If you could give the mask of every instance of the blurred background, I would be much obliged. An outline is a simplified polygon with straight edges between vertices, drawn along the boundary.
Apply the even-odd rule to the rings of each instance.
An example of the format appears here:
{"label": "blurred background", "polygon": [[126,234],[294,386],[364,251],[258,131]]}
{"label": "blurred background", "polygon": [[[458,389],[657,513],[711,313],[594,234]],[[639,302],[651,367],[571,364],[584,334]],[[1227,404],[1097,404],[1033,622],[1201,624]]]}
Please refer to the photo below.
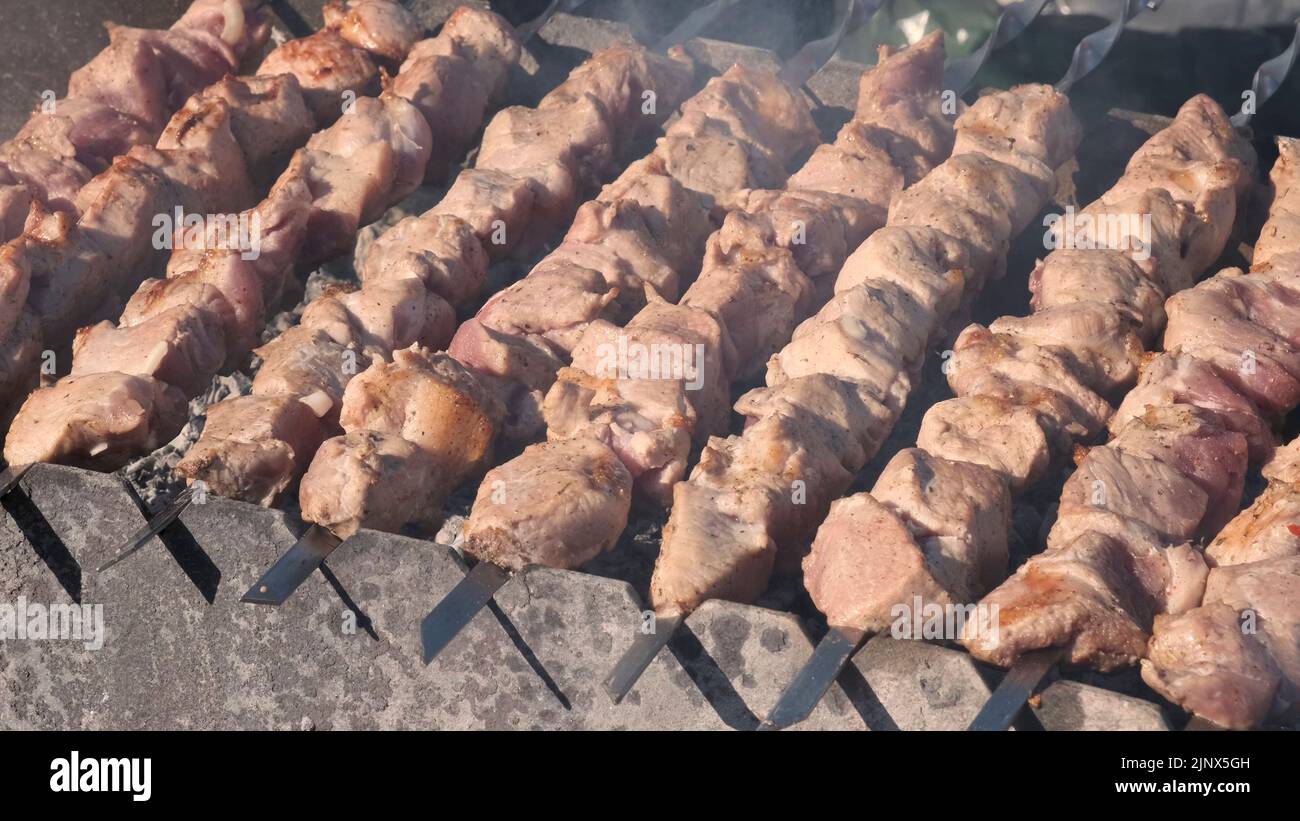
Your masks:
{"label": "blurred background", "polygon": [[[1293,36],[1300,0],[1165,0],[1159,9],[1138,16],[1104,66],[1078,86],[1071,97],[1083,117],[1114,107],[1170,115],[1192,94],[1204,91],[1235,112],[1258,64],[1283,50]],[[70,71],[85,62],[106,43],[104,21],[161,28],[176,19],[188,0],[44,0],[36,4],[19,0],[0,0],[0,103],[0,138],[13,134],[47,88],[62,94]],[[1121,0],[1055,0],[1021,38],[997,54],[978,79],[976,85],[999,86],[1026,80],[1053,81],[1061,76],[1079,39],[1105,24]],[[877,45],[910,43],[936,27],[947,31],[950,50],[957,55],[979,48],[1000,10],[999,0],[887,0],[869,27],[848,38],[840,55],[872,63]],[[783,55],[831,31],[849,0],[736,0],[735,5],[703,34],[708,37],[770,48]],[[706,0],[586,0],[575,10],[578,14],[628,22],[643,42],[655,42]],[[1294,77],[1255,123],[1261,131],[1300,134],[1300,85]],[[318,25],[322,0],[273,0],[270,4],[288,24]],[[494,0],[488,5],[515,20],[532,17],[546,5],[546,0]],[[456,0],[412,0],[407,4],[424,19],[439,20]]]}

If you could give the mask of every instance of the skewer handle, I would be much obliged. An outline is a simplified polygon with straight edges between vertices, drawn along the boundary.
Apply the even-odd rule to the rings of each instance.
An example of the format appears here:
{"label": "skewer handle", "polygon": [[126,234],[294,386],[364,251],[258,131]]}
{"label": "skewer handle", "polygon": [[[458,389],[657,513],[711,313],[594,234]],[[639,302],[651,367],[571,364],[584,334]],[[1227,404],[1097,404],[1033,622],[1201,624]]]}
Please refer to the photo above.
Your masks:
{"label": "skewer handle", "polygon": [[864,631],[841,628],[832,628],[817,645],[809,659],[782,693],[776,705],[759,729],[764,730],[783,729],[805,720],[813,711],[839,675],[865,637]]}
{"label": "skewer handle", "polygon": [[429,664],[459,633],[492,598],[495,593],[512,576],[509,572],[488,562],[479,562],[421,621],[421,638],[424,664]]}
{"label": "skewer handle", "polygon": [[312,525],[302,537],[270,567],[240,600],[245,603],[279,606],[284,603],[343,541],[321,526]]}
{"label": "skewer handle", "polygon": [[620,703],[643,673],[668,643],[685,620],[685,615],[678,615],[655,619],[655,632],[638,634],[634,641],[620,658],[604,682],[604,687],[612,702],[616,705]]}
{"label": "skewer handle", "polygon": [[1054,668],[1063,655],[1062,648],[1050,648],[1025,654],[1013,665],[997,688],[968,728],[972,731],[1005,731],[1010,727],[1039,684],[1049,671]]}

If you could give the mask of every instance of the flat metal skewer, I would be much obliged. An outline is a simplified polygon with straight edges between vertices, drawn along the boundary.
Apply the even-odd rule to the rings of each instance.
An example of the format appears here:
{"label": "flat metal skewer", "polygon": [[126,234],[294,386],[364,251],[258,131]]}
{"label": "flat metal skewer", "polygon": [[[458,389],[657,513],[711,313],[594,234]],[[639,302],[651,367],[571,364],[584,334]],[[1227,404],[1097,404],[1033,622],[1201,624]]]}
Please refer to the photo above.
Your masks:
{"label": "flat metal skewer", "polygon": [[836,628],[832,627],[816,647],[812,655],[781,695],[777,703],[758,729],[763,730],[774,730],[786,728],[806,719],[813,711],[865,638],[865,631],[848,628]]}
{"label": "flat metal skewer", "polygon": [[33,466],[33,464],[7,466],[0,474],[0,498],[6,496],[16,488]]}
{"label": "flat metal skewer", "polygon": [[288,599],[343,541],[323,527],[312,525],[259,579],[240,599],[245,603],[278,606]]}
{"label": "flat metal skewer", "polygon": [[684,613],[656,619],[654,632],[639,634],[630,647],[625,651],[603,683],[607,693],[614,704],[619,704],[663,648],[670,642],[672,637],[685,621]]}
{"label": "flat metal skewer", "polygon": [[968,729],[972,731],[1004,731],[1008,729],[1048,672],[1054,668],[1065,653],[1061,648],[1049,648],[1024,654],[1011,668],[990,698],[984,705]]}
{"label": "flat metal skewer", "polygon": [[1256,112],[1278,89],[1284,82],[1294,66],[1300,46],[1300,20],[1298,20],[1294,36],[1289,47],[1277,56],[1263,63],[1257,70],[1252,80],[1251,97],[1244,101],[1241,110],[1230,118],[1235,127],[1246,127]]}
{"label": "flat metal skewer", "polygon": [[1065,75],[1055,86],[1058,91],[1066,93],[1079,81],[1096,69],[1106,58],[1122,34],[1128,22],[1147,9],[1157,10],[1164,0],[1118,0],[1120,9],[1115,18],[1105,27],[1084,37],[1075,48],[1070,65]]}
{"label": "flat metal skewer", "polygon": [[512,577],[511,573],[489,562],[479,562],[466,575],[421,621],[421,641],[424,664],[429,664],[459,633],[492,598],[495,593]]}
{"label": "flat metal skewer", "polygon": [[152,539],[177,520],[193,501],[204,492],[199,486],[191,485],[182,490],[167,506],[164,510],[152,517],[109,559],[98,567],[98,572],[102,573],[135,553],[142,548]]}
{"label": "flat metal skewer", "polygon": [[879,9],[884,0],[851,0],[843,18],[831,34],[807,44],[787,60],[777,76],[791,88],[799,88],[831,60],[846,36],[867,24]]}
{"label": "flat metal skewer", "polygon": [[1000,15],[994,25],[992,32],[978,49],[966,57],[950,62],[943,72],[943,88],[967,90],[991,54],[1017,37],[1037,18],[1050,0],[1022,0],[1007,7]]}

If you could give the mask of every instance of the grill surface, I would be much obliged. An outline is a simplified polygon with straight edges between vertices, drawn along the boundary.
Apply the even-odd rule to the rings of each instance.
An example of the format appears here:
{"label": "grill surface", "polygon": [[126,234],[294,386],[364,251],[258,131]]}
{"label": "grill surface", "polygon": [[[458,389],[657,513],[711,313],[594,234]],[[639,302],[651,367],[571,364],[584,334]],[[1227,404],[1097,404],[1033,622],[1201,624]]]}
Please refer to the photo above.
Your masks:
{"label": "grill surface", "polygon": [[[293,511],[271,511],[214,498],[192,506],[166,535],[108,575],[89,574],[138,527],[150,493],[168,490],[158,458],[137,471],[145,501],[116,477],[57,466],[38,466],[5,502],[0,525],[0,589],[6,602],[103,604],[107,634],[103,649],[89,651],[76,642],[6,642],[0,645],[0,726],[30,728],[481,728],[754,728],[826,628],[794,578],[775,585],[758,608],[714,601],[699,609],[620,707],[607,702],[599,683],[642,624],[643,601],[662,520],[636,518],[618,548],[579,573],[537,569],[516,576],[429,669],[419,663],[418,620],[464,574],[463,564],[449,546],[368,531],[340,551],[281,609],[241,605],[237,597],[306,528]],[[961,729],[973,718],[999,676],[959,650],[878,637],[869,642],[807,723],[810,728]],[[1175,719],[1132,673],[1054,681],[1021,723],[1055,729],[1167,729]],[[50,3],[6,36],[24,39],[24,50],[56,38],[62,50],[47,50],[15,76],[21,93],[83,62],[100,46],[93,34],[100,20],[163,26],[179,12],[183,0],[77,3],[77,14],[58,16],[65,3]],[[1089,131],[1080,152],[1077,201],[1088,202],[1117,178],[1130,152],[1165,122],[1160,116],[1103,111],[1104,92],[1114,91],[1119,65],[1081,87],[1077,103]],[[647,40],[690,3],[668,2],[663,17],[636,27],[560,14],[544,29],[512,91],[514,102],[532,102],[592,50],[633,34]],[[1032,228],[1013,248],[1006,277],[975,306],[976,322],[1027,308],[1026,273],[1044,249]],[[913,443],[923,411],[950,394],[932,356],[922,383],[889,441],[854,486],[865,490],[894,451]],[[809,83],[822,106],[817,119],[828,137],[847,116],[862,66],[835,61]],[[772,62],[772,52],[719,41],[696,40],[689,49],[717,71],[737,60]],[[1020,556],[1037,549],[1037,509],[1058,497],[1059,479],[1016,507]],[[1014,49],[994,73],[1041,80],[1060,72],[1040,65],[1032,72]],[[320,2],[280,3],[285,21],[318,19]],[[455,2],[419,0],[411,5],[424,20],[440,20]],[[11,101],[0,119],[0,133],[12,133],[27,110]],[[1245,58],[1232,71],[1244,88],[1256,59]],[[308,288],[350,272],[345,263],[316,276]],[[592,13],[620,14],[618,2],[592,3]],[[466,512],[473,490],[453,499],[452,513]],[[441,540],[454,544],[460,521],[452,516]],[[804,23],[798,38],[818,37],[817,21]],[[493,7],[531,13],[533,4],[522,2]],[[1236,249],[1221,262],[1238,265],[1243,249]],[[1169,110],[1186,97],[1171,95]]]}

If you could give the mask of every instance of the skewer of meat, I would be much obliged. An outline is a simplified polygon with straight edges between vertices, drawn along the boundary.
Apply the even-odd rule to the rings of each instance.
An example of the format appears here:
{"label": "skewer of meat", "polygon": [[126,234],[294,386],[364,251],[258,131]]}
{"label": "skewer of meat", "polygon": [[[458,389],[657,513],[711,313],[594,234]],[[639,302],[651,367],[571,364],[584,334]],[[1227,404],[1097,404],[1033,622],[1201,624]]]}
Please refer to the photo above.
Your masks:
{"label": "skewer of meat", "polygon": [[[959,335],[946,371],[958,398],[934,405],[923,420],[917,448],[901,451],[885,468],[872,490],[834,503],[804,562],[805,585],[834,632],[858,642],[864,634],[886,630],[905,609],[965,607],[1005,577],[1011,495],[1035,484],[1079,442],[1098,434],[1113,411],[1105,399],[1133,384],[1143,349],[1159,330],[1161,296],[1187,287],[1223,250],[1241,198],[1250,184],[1253,158],[1220,109],[1208,98],[1194,98],[1181,109],[1173,124],[1136,151],[1120,181],[1081,214],[1099,224],[1130,215],[1150,215],[1150,236],[1136,229],[1099,248],[1087,248],[1081,237],[1067,237],[1031,274],[1035,313],[1028,318],[1003,317],[988,328],[973,324]],[[965,622],[968,633],[994,634],[991,625],[976,618]],[[802,716],[777,709],[772,722],[781,727]],[[1003,607],[999,626],[1013,617]]]}
{"label": "skewer of meat", "polygon": [[[488,462],[499,432],[523,438],[531,420],[526,409],[555,377],[577,332],[592,321],[617,321],[648,301],[672,300],[692,273],[711,225],[709,210],[718,208],[731,183],[742,184],[764,174],[785,176],[784,164],[814,141],[815,130],[805,105],[770,72],[735,66],[681,106],[681,116],[648,157],[634,163],[596,198],[581,207],[565,240],[521,281],[490,299],[477,316],[462,325],[446,355],[419,349],[399,352],[392,364],[378,363],[350,384],[342,406],[344,435],[324,444],[303,482],[300,497],[304,517],[345,538],[361,526],[394,530],[409,524],[433,530],[448,493]],[[703,175],[701,163],[714,162],[715,176]]]}
{"label": "skewer of meat", "polygon": [[[679,307],[651,304],[620,333],[607,326],[591,325],[578,346],[573,363],[547,395],[545,409],[552,439],[492,472],[482,482],[466,532],[466,551],[480,560],[467,582],[478,576],[483,585],[500,584],[506,575],[493,567],[516,569],[528,564],[574,568],[615,543],[626,523],[630,497],[662,498],[683,473],[692,433],[701,441],[725,422],[725,399],[730,381],[742,377],[786,339],[795,323],[830,295],[830,281],[850,249],[882,223],[891,198],[945,157],[952,144],[952,127],[940,113],[941,45],[936,35],[906,54],[887,61],[864,80],[859,111],[834,145],[824,147],[792,178],[790,191],[746,193],[747,208],[733,212],[711,244],[702,274]],[[627,364],[609,360],[616,349],[680,349],[692,346],[698,351],[685,373],[653,373],[662,362],[651,355],[650,374],[622,373]],[[426,660],[454,633],[438,624],[439,609],[453,613],[452,594],[424,621]],[[644,665],[627,668],[626,691]],[[711,336],[707,320],[721,326]],[[754,316],[770,320],[755,328]]]}
{"label": "skewer of meat", "polygon": [[14,138],[0,145],[0,243],[21,234],[30,208],[34,205],[50,210],[78,213],[77,191],[132,146],[154,144],[173,113],[193,94],[237,69],[247,55],[261,48],[271,31],[261,0],[195,0],[168,30],[153,30],[106,24],[110,42],[97,56],[70,76],[67,93],[62,99],[44,101]]}
{"label": "skewer of meat", "polygon": [[[1273,556],[1268,531],[1286,511],[1295,449],[1284,450],[1265,470],[1276,483],[1252,509],[1227,526],[1203,556],[1187,540],[1215,536],[1239,505],[1248,458],[1266,459],[1273,446],[1271,425],[1300,403],[1300,237],[1295,231],[1300,207],[1300,152],[1295,141],[1281,140],[1281,156],[1271,175],[1275,194],[1250,273],[1230,268],[1166,301],[1165,351],[1146,365],[1140,381],[1110,421],[1111,441],[1088,451],[1065,487],[1046,549],[986,598],[1004,611],[997,639],[971,636],[965,641],[975,655],[1007,665],[1040,648],[1059,647],[1066,662],[1108,670],[1132,664],[1152,652],[1143,674],[1157,690],[1226,726],[1250,726],[1269,712],[1268,676],[1247,664],[1261,655],[1252,636],[1223,633],[1230,601],[1247,608],[1225,585],[1240,593],[1277,570],[1272,585],[1286,584],[1287,571],[1270,566],[1259,576],[1224,568]],[[1270,608],[1269,636],[1286,636],[1287,610]],[[1218,672],[1196,666],[1224,651]],[[1291,677],[1290,657],[1271,652]],[[1284,532],[1276,556],[1288,555]],[[1282,700],[1293,698],[1294,684],[1286,684]],[[1100,489],[1102,496],[1082,496],[1084,488]],[[1214,691],[1237,676],[1235,689]],[[1160,636],[1149,642],[1155,620]],[[1215,583],[1207,586],[1207,564]]]}
{"label": "skewer of meat", "polygon": [[1296,438],[1285,448],[1279,449],[1263,471],[1270,484],[1251,506],[1231,521],[1204,551],[1208,569],[1202,594],[1192,607],[1180,613],[1162,613],[1155,615],[1152,636],[1141,664],[1141,678],[1163,697],[1216,726],[1231,729],[1249,729],[1270,720],[1293,720],[1300,706],[1300,618],[1296,604],[1300,596],[1300,439]]}
{"label": "skewer of meat", "polygon": [[[674,505],[651,583],[651,600],[660,619],[655,631],[638,637],[604,682],[617,703],[696,605],[713,596],[750,601],[762,591],[775,567],[796,555],[803,535],[816,527],[832,497],[846,489],[855,471],[874,453],[898,416],[925,344],[967,306],[989,275],[999,275],[1009,238],[1023,228],[1052,191],[1056,169],[1051,163],[1065,161],[1077,140],[1078,128],[1060,93],[1027,87],[979,104],[985,114],[964,114],[966,128],[952,159],[903,196],[890,210],[891,225],[867,241],[851,258],[870,260],[869,267],[832,281],[835,298],[794,332],[794,340],[768,362],[768,389],[749,392],[736,406],[749,420],[743,435],[710,440],[690,481],[674,486]],[[1123,27],[1123,16],[1079,48],[1063,85],[1076,81],[1102,60]],[[955,239],[969,234],[987,239],[984,246]],[[1014,147],[1029,146],[1024,155],[997,145],[999,138]],[[995,207],[970,205],[991,192]],[[1031,3],[1017,11],[1032,16]]]}
{"label": "skewer of meat", "polygon": [[[20,326],[0,321],[0,338],[8,338],[3,379],[9,397],[3,418],[6,422],[37,378],[36,354],[49,344],[61,352],[73,328],[96,315],[117,315],[124,300],[149,273],[161,272],[169,251],[186,235],[185,220],[216,213],[228,214],[251,206],[264,186],[319,125],[308,109],[298,76],[310,79],[320,68],[321,55],[341,63],[333,74],[345,96],[378,81],[378,71],[365,50],[336,34],[343,30],[352,41],[385,44],[385,54],[395,54],[393,42],[408,42],[420,32],[417,21],[392,0],[364,0],[348,8],[330,3],[323,31],[276,48],[266,59],[277,73],[225,78],[191,97],[166,127],[155,148],[136,146],[89,182],[77,195],[81,213],[75,221],[66,213],[47,214],[35,205],[26,233],[5,249],[5,277],[14,289],[25,291],[29,310]],[[333,110],[340,113],[354,96],[334,98]],[[351,52],[361,67],[349,72],[345,56]],[[170,235],[159,230],[162,223],[171,225]],[[327,50],[318,45],[339,41]]]}
{"label": "skewer of meat", "polygon": [[481,116],[518,58],[519,48],[508,25],[498,16],[465,6],[451,16],[438,37],[416,44],[388,91],[378,98],[362,97],[348,103],[352,111],[306,142],[262,204],[240,216],[259,226],[257,248],[225,241],[216,229],[173,254],[166,279],[145,281],[127,306],[120,327],[106,322],[78,334],[71,376],[30,396],[6,440],[6,457],[12,465],[57,460],[110,470],[174,435],[184,420],[185,399],[203,389],[217,370],[238,364],[256,342],[269,305],[277,304],[285,276],[297,259],[323,260],[343,250],[346,238],[424,180],[434,138],[426,116],[435,120],[438,140],[448,151],[465,147],[464,125],[446,126],[440,115],[446,110]]}
{"label": "skewer of meat", "polygon": [[1080,130],[1064,96],[1047,86],[1025,86],[983,98],[959,118],[953,156],[892,203],[889,224],[856,250],[835,281],[836,297],[795,331],[794,340],[769,360],[766,387],[748,393],[736,405],[749,420],[743,435],[711,439],[690,479],[674,487],[674,504],[651,585],[651,600],[659,617],[674,626],[708,597],[750,601],[764,590],[780,554],[796,555],[831,503],[876,450],[898,416],[927,344],[1003,265],[1008,244],[1049,201],[1058,168],[1072,158]]}
{"label": "skewer of meat", "polygon": [[[829,298],[835,273],[853,248],[883,224],[891,200],[948,156],[954,131],[939,88],[944,58],[940,32],[904,52],[883,58],[861,81],[857,111],[833,143],[821,146],[788,181],[784,190],[741,190],[733,199],[731,213],[709,242],[700,275],[677,306],[657,301],[640,310],[625,328],[599,322],[589,325],[575,344],[573,360],[547,392],[544,408],[550,441],[487,473],[465,530],[467,554],[515,571],[529,564],[574,568],[613,546],[626,526],[630,500],[668,506],[673,485],[683,477],[692,440],[701,444],[725,428],[730,383],[749,376],[789,337],[793,327]],[[569,481],[569,475],[598,474],[601,465],[612,465],[621,481],[603,485]]]}
{"label": "skewer of meat", "polygon": [[[448,492],[488,460],[500,426],[502,405],[537,397],[554,378],[577,334],[591,323],[617,323],[644,303],[671,304],[702,253],[710,210],[720,211],[737,187],[750,187],[757,179],[783,180],[790,161],[816,141],[806,103],[790,88],[799,78],[735,65],[682,106],[681,115],[649,156],[635,163],[597,198],[582,207],[565,241],[518,284],[489,302],[476,318],[462,325],[447,357],[416,350],[404,352],[394,367],[379,365],[352,383],[344,400],[345,436],[323,446],[301,487],[304,516],[346,534],[362,525],[394,528],[405,523],[431,527]],[[292,550],[264,576],[265,586],[255,586],[246,600],[279,603],[304,576],[299,571],[286,583]],[[826,42],[808,44],[792,62],[817,69],[829,56]],[[564,304],[563,312],[547,310],[551,304]]]}
{"label": "skewer of meat", "polygon": [[[576,70],[535,109],[511,108],[497,115],[486,131],[475,168],[463,172],[437,207],[402,235],[410,241],[411,259],[424,267],[393,279],[367,275],[362,290],[343,297],[327,294],[309,305],[302,322],[260,351],[265,361],[254,382],[253,393],[211,407],[203,435],[177,469],[191,481],[203,481],[213,493],[269,504],[304,471],[320,441],[337,429],[339,403],[348,380],[372,359],[383,359],[419,340],[441,346],[450,335],[452,312],[438,291],[460,301],[473,294],[484,278],[488,254],[500,256],[546,239],[542,224],[562,219],[581,183],[578,173],[597,174],[637,134],[657,127],[690,82],[691,69],[683,60],[654,56],[638,46],[618,45],[600,52]],[[658,100],[658,107],[642,115],[643,91]],[[610,147],[617,126],[620,142]]]}

